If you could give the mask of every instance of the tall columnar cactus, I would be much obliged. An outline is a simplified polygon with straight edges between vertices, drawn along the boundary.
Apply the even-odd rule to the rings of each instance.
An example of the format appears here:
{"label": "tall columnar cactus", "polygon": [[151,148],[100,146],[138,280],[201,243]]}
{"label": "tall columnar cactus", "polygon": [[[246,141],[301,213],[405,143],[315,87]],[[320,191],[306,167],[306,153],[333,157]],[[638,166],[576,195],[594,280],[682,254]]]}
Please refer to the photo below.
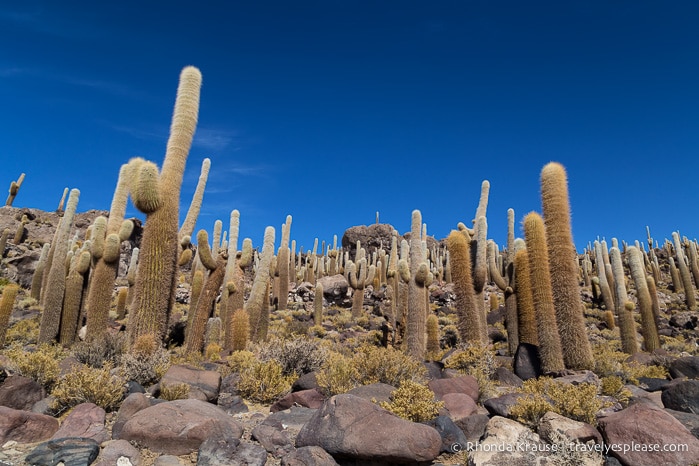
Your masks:
{"label": "tall columnar cactus", "polygon": [[315,288],[314,294],[313,309],[313,313],[314,325],[318,326],[322,324],[323,316],[323,295],[324,291],[322,283],[317,282]]}
{"label": "tall columnar cactus", "polygon": [[668,257],[668,260],[673,290],[677,293],[684,290],[683,284],[680,278],[679,271],[676,265],[673,257]]}
{"label": "tall columnar cactus", "polygon": [[290,238],[290,231],[292,220],[292,215],[287,215],[285,224],[282,229],[281,243],[277,259],[277,267],[279,271],[279,289],[278,294],[279,298],[278,307],[279,310],[286,310],[288,306],[288,298],[290,278],[289,279],[290,263],[290,250],[289,246]]}
{"label": "tall columnar cactus", "polygon": [[368,266],[366,258],[362,257],[357,263],[351,262],[349,265],[347,273],[348,282],[353,291],[352,317],[356,318],[362,315],[364,296],[364,290],[367,285],[372,283],[376,272],[376,268],[374,265]]}
{"label": "tall columnar cactus", "polygon": [[471,274],[470,247],[466,232],[452,231],[447,239],[447,245],[450,256],[451,270],[456,298],[455,306],[458,318],[457,327],[462,343],[485,343],[487,339],[486,328],[483,321],[483,316],[475,302],[475,296]]}
{"label": "tall columnar cactus", "polygon": [[0,299],[0,350],[4,345],[10,317],[13,309],[15,300],[20,286],[16,284],[7,284],[2,291],[2,296]]}
{"label": "tall columnar cactus", "polygon": [[423,360],[426,352],[426,314],[424,293],[426,283],[430,280],[429,275],[431,275],[423,254],[421,232],[422,217],[419,210],[414,210],[412,214],[409,258],[410,256],[410,264],[403,260],[399,261],[399,272],[402,278],[408,285],[408,304],[406,338],[406,352],[419,360]]}
{"label": "tall columnar cactus", "polygon": [[194,313],[189,316],[185,337],[185,345],[187,352],[194,352],[201,353],[204,347],[206,327],[216,298],[222,285],[226,266],[226,256],[222,256],[214,257],[208,243],[208,236],[206,230],[200,230],[197,235],[198,252],[203,265],[208,269],[210,273],[206,281],[199,297],[197,301]]}
{"label": "tall columnar cactus", "polygon": [[15,233],[13,241],[14,244],[17,245],[21,244],[24,240],[26,235],[26,230],[25,226],[29,221],[27,215],[22,215],[22,217]]}
{"label": "tall columnar cactus", "polygon": [[66,283],[60,329],[59,342],[66,347],[72,345],[76,337],[78,328],[85,278],[85,274],[89,271],[91,260],[91,253],[87,250],[84,250],[74,255],[71,261],[70,270],[66,278]]}
{"label": "tall columnar cactus", "polygon": [[651,352],[660,347],[657,325],[653,313],[651,296],[647,284],[645,270],[641,253],[635,246],[631,246],[627,250],[629,268],[637,291],[637,297],[641,320],[642,333],[644,340],[644,347],[647,352]]}
{"label": "tall columnar cactus", "polygon": [[87,300],[87,320],[86,339],[93,340],[100,337],[106,333],[115,280],[118,273],[121,243],[129,238],[133,229],[133,223],[129,220],[124,220],[129,192],[130,172],[136,169],[144,161],[140,159],[133,159],[120,168],[117,184],[113,196],[108,220],[101,218],[99,223],[95,222],[92,232],[92,237],[95,263]]}
{"label": "tall columnar cactus", "polygon": [[439,340],[440,336],[439,331],[439,324],[438,317],[434,314],[430,314],[426,320],[427,342],[427,353],[429,357],[434,358],[438,357],[440,349],[440,345]]}
{"label": "tall columnar cactus", "polygon": [[[156,191],[152,193],[157,200],[148,210],[141,243],[141,254],[139,264],[138,278],[134,292],[133,308],[129,323],[130,340],[133,344],[140,335],[152,334],[163,341],[174,298],[179,243],[178,238],[179,200],[184,169],[196,127],[201,83],[201,75],[198,69],[191,67],[185,67],[181,74],[166,153],[161,172],[156,178]],[[134,197],[135,203],[140,210],[141,201],[149,197],[145,196]],[[147,175],[142,172],[141,177]]]}
{"label": "tall columnar cactus", "polygon": [[199,179],[185,219],[179,231],[178,236],[181,239],[186,236],[192,236],[201,207],[204,193],[208,178],[211,162],[209,158],[205,158],[202,163]]}
{"label": "tall columnar cactus", "polygon": [[62,196],[59,202],[58,206],[56,210],[57,213],[62,213],[64,209],[65,201],[67,197],[69,191],[69,187],[65,187]]}
{"label": "tall columnar cactus", "polygon": [[608,310],[615,311],[615,305],[610,286],[605,269],[605,264],[603,256],[603,247],[601,243],[597,241],[594,242],[595,261],[597,268],[597,276],[601,294],[606,308]]}
{"label": "tall columnar cactus", "polygon": [[672,234],[674,249],[675,247],[676,264],[679,270],[679,274],[682,282],[685,294],[685,301],[689,310],[694,310],[696,306],[696,301],[695,290],[693,285],[689,268],[688,268],[679,235],[677,232],[673,232]]}
{"label": "tall columnar cactus", "polygon": [[50,247],[50,243],[45,243],[42,248],[41,254],[36,266],[35,271],[32,278],[31,289],[31,297],[38,301],[41,296],[41,288],[42,280],[46,265],[47,264]]}
{"label": "tall columnar cactus", "polygon": [[232,325],[230,330],[231,334],[231,344],[230,349],[233,351],[244,351],[250,338],[250,325],[248,312],[241,308],[233,312],[231,320],[232,320]]}
{"label": "tall columnar cactus", "polygon": [[559,372],[565,369],[563,356],[556,317],[549,267],[549,261],[544,222],[539,214],[532,212],[524,217],[524,227],[532,287],[533,302],[537,313],[537,331],[539,343],[539,355],[544,373]]}
{"label": "tall columnar cactus", "polygon": [[6,201],[6,206],[11,206],[18,192],[25,177],[25,173],[21,173],[21,174],[16,181],[12,181],[10,185],[8,197]]}
{"label": "tall columnar cactus", "polygon": [[42,314],[38,339],[39,343],[48,343],[54,341],[58,335],[66,283],[65,262],[69,247],[70,232],[77,207],[80,191],[74,188],[70,193],[66,210],[54,238],[55,247],[51,266],[48,271],[45,291],[44,310]]}
{"label": "tall columnar cactus", "polygon": [[626,307],[629,302],[626,286],[622,260],[620,252],[618,248],[612,247],[609,252],[611,264],[615,280],[615,285],[616,303],[618,303],[617,310],[622,351],[628,354],[635,354],[638,350],[638,344],[636,338],[636,325],[632,314],[633,306],[633,302],[630,310]]}
{"label": "tall columnar cactus", "polygon": [[0,236],[0,258],[4,257],[5,247],[6,249],[7,240],[11,232],[10,228],[5,228]]}
{"label": "tall columnar cactus", "polygon": [[228,284],[231,283],[230,289],[235,292],[235,277],[237,266],[237,250],[239,233],[240,219],[240,214],[238,210],[234,210],[230,212],[229,229],[229,239],[227,247],[227,252],[228,260],[226,267],[223,283],[224,284],[221,295],[219,312],[222,322],[224,341],[226,341],[226,333],[230,326],[232,314],[236,309],[232,309],[229,304],[229,299],[230,293]]}
{"label": "tall columnar cactus", "polygon": [[591,369],[594,364],[592,352],[585,327],[580,294],[577,253],[572,237],[567,179],[565,169],[559,163],[551,162],[541,170],[541,191],[552,288],[557,321],[565,364],[569,369]]}
{"label": "tall columnar cactus", "polygon": [[516,272],[515,281],[518,317],[518,332],[519,342],[536,345],[538,346],[538,339],[537,320],[532,293],[532,289],[527,248],[523,248],[515,253],[514,260]]}
{"label": "tall columnar cactus", "polygon": [[127,308],[130,313],[130,309],[133,299],[133,290],[136,282],[138,265],[138,261],[140,253],[140,248],[135,247],[132,251],[126,276],[127,280],[128,287],[127,300]]}
{"label": "tall columnar cactus", "polygon": [[248,313],[250,321],[250,335],[253,342],[261,341],[266,339],[266,333],[267,323],[269,319],[269,307],[264,304],[269,301],[266,297],[269,287],[270,267],[274,253],[275,230],[272,226],[265,229],[262,251],[260,259],[253,282],[252,289],[245,308]]}

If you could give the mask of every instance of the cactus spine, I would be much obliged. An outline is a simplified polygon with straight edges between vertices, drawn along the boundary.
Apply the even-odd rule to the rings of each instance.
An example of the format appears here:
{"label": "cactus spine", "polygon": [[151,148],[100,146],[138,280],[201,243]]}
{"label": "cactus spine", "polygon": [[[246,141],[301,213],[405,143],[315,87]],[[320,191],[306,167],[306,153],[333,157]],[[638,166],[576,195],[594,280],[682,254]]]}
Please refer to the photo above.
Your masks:
{"label": "cactus spine", "polygon": [[241,308],[232,313],[231,344],[231,351],[241,351],[245,349],[249,340],[250,327],[249,318],[247,311]]}
{"label": "cactus spine", "polygon": [[522,248],[515,253],[514,258],[515,268],[517,272],[515,276],[515,281],[518,317],[518,330],[519,342],[531,344],[538,346],[538,339],[537,320],[532,293],[532,289],[528,255],[526,248]]}
{"label": "cactus spine", "polygon": [[559,163],[551,162],[541,170],[541,191],[551,280],[556,316],[565,365],[570,369],[592,369],[594,362],[591,347],[587,336],[580,298],[577,254],[572,237],[566,170]]}
{"label": "cactus spine", "polygon": [[656,323],[652,308],[652,302],[649,290],[647,284],[642,255],[638,248],[631,246],[627,249],[628,261],[630,270],[637,292],[638,304],[641,316],[642,333],[644,340],[644,347],[647,352],[651,352],[660,347],[658,332]]}
{"label": "cactus spine", "polygon": [[433,359],[437,357],[439,353],[440,349],[439,338],[439,323],[438,318],[435,314],[430,314],[426,320],[427,338],[427,351],[428,357]]}
{"label": "cactus spine", "polygon": [[483,316],[475,302],[475,297],[471,274],[470,247],[466,232],[452,231],[447,239],[447,245],[450,257],[451,269],[456,297],[455,306],[458,318],[457,327],[462,343],[486,343],[487,335],[483,320]]}
{"label": "cactus spine", "polygon": [[42,280],[46,265],[47,264],[50,247],[50,243],[45,243],[42,248],[41,254],[36,266],[36,268],[32,278],[31,291],[31,297],[38,301],[41,296],[41,288]]}
{"label": "cactus spine", "polygon": [[0,347],[1,349],[4,345],[10,317],[14,306],[14,304],[19,288],[18,284],[8,284],[3,288],[2,295],[0,299]]}
{"label": "cactus spine", "polygon": [[55,247],[51,266],[48,271],[45,292],[44,310],[41,319],[38,342],[43,343],[52,342],[58,336],[61,314],[66,283],[65,262],[69,247],[69,237],[80,194],[79,189],[73,189],[70,193],[66,210],[54,238]]}
{"label": "cactus spine", "polygon": [[269,288],[270,268],[274,252],[275,230],[273,227],[267,227],[264,234],[264,238],[260,261],[257,268],[254,279],[251,292],[245,308],[248,313],[250,322],[250,336],[252,341],[261,341],[266,339],[266,333],[269,317],[269,307],[264,304],[269,302],[266,296]]}
{"label": "cactus spine", "polygon": [[638,344],[636,338],[636,325],[631,311],[626,306],[629,301],[626,286],[622,260],[620,252],[618,248],[612,247],[609,252],[612,269],[614,275],[615,287],[615,300],[618,305],[617,310],[622,351],[628,354],[635,354],[638,350]]}
{"label": "cactus spine", "polygon": [[524,217],[524,228],[529,264],[533,300],[537,315],[537,331],[539,343],[539,352],[543,373],[559,372],[565,369],[555,312],[549,267],[549,259],[543,220],[539,214],[532,212]]}
{"label": "cactus spine", "polygon": [[167,324],[174,299],[174,293],[176,278],[176,268],[178,257],[178,227],[180,191],[185,166],[197,123],[201,78],[199,70],[193,67],[185,67],[181,74],[165,158],[158,181],[159,208],[147,214],[141,245],[138,278],[134,292],[133,310],[129,323],[130,340],[133,344],[140,335],[153,334],[160,340],[164,338]]}

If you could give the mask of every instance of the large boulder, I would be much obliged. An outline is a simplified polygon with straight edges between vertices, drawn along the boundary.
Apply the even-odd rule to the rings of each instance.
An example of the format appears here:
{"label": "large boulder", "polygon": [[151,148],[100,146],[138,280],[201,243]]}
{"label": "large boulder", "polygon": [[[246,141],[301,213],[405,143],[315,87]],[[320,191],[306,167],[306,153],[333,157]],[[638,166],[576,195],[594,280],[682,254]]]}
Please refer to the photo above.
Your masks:
{"label": "large boulder", "polygon": [[344,232],[341,242],[344,251],[348,251],[352,260],[355,258],[357,241],[360,241],[361,247],[365,249],[369,258],[374,251],[383,247],[386,251],[390,250],[392,242],[392,234],[394,230],[393,226],[386,224],[373,224],[368,226],[364,225],[351,227]]}
{"label": "large boulder", "polygon": [[11,375],[5,379],[0,386],[0,406],[21,410],[30,410],[34,404],[45,397],[45,390],[39,383],[29,378],[17,375]]}
{"label": "large boulder", "polygon": [[465,394],[472,398],[476,402],[479,396],[479,386],[477,381],[472,375],[462,375],[456,377],[432,380],[428,381],[428,386],[435,394],[435,398],[440,401],[444,395],[450,393],[460,393]]}
{"label": "large boulder", "polygon": [[63,421],[60,427],[53,436],[52,439],[57,439],[71,437],[90,438],[94,440],[99,444],[109,439],[109,434],[106,429],[105,424],[106,414],[104,409],[92,403],[83,403],[74,407],[69,414]]}
{"label": "large boulder", "polygon": [[190,398],[204,399],[212,402],[216,400],[218,396],[221,383],[221,376],[219,372],[215,371],[198,369],[185,365],[174,365],[169,367],[160,382],[160,386],[161,390],[167,387],[180,384],[185,384],[189,386],[190,394]]}
{"label": "large boulder", "polygon": [[664,408],[691,413],[699,413],[699,380],[683,380],[673,384],[663,391],[661,397]]}
{"label": "large boulder", "polygon": [[644,403],[636,403],[623,410],[610,415],[599,420],[599,428],[610,451],[624,465],[644,466],[667,465],[689,465],[699,462],[699,440],[679,421],[663,410]]}
{"label": "large boulder", "polygon": [[301,429],[296,439],[296,447],[319,446],[334,457],[356,460],[370,460],[387,464],[415,463],[432,461],[439,455],[442,442],[440,435],[434,428],[402,419],[366,400],[349,394],[332,396]]}
{"label": "large boulder", "polygon": [[137,412],[125,423],[119,438],[137,442],[156,452],[178,456],[190,453],[197,450],[204,441],[215,433],[224,432],[227,437],[240,438],[244,429],[221,409],[209,403],[192,399],[160,403]]}
{"label": "large boulder", "polygon": [[349,284],[343,275],[339,274],[335,275],[331,275],[320,278],[317,282],[323,286],[323,297],[330,303],[340,303],[346,299],[348,294]]}
{"label": "large boulder", "polygon": [[58,420],[50,416],[21,410],[16,410],[11,408],[0,406],[0,446],[8,441],[13,440],[22,443],[30,443],[43,441],[49,439],[58,430],[59,426]]}

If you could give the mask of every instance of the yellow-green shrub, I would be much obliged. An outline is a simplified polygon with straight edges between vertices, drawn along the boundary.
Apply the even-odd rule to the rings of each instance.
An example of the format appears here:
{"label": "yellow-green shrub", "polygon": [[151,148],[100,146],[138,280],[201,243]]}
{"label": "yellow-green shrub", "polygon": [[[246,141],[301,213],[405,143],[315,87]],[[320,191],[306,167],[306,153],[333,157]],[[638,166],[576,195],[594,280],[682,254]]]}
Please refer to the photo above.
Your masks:
{"label": "yellow-green shrub", "polygon": [[497,363],[494,350],[491,346],[479,343],[470,343],[448,358],[446,362],[446,367],[454,369],[464,374],[471,375],[477,380],[479,388],[479,397],[481,400],[486,399],[494,395],[496,391],[497,383],[491,378],[497,368]]}
{"label": "yellow-green shrub", "polygon": [[602,395],[613,397],[623,405],[627,405],[632,395],[631,391],[626,388],[621,377],[615,376],[608,376],[600,379],[600,391]]}
{"label": "yellow-green shrub", "polygon": [[283,375],[282,366],[277,362],[272,360],[265,362],[256,362],[251,366],[240,371],[240,379],[237,387],[240,395],[244,398],[254,402],[265,403],[272,403],[285,394],[290,390],[294,377]]}
{"label": "yellow-green shrub", "polygon": [[595,360],[594,372],[600,377],[619,376],[624,383],[631,383],[638,386],[638,378],[643,377],[667,379],[668,373],[666,368],[662,366],[641,364],[635,361],[627,361],[629,355],[618,350],[612,345],[600,344],[593,347],[593,352]]}
{"label": "yellow-green shrub", "polygon": [[398,389],[392,392],[390,402],[381,402],[380,406],[402,418],[415,422],[423,422],[433,419],[438,416],[440,408],[444,407],[444,402],[435,400],[433,392],[425,385],[409,380],[405,380]]}
{"label": "yellow-green shrub", "polygon": [[3,352],[11,360],[11,365],[10,369],[25,377],[31,378],[39,383],[48,390],[52,388],[60,373],[59,363],[65,356],[65,352],[63,348],[59,346],[46,344],[42,344],[33,351],[26,351],[19,346],[12,346]]}
{"label": "yellow-green shrub", "polygon": [[54,400],[51,409],[57,414],[67,409],[82,403],[93,403],[108,411],[115,410],[123,398],[126,380],[120,376],[111,374],[112,365],[108,364],[100,370],[86,366],[76,367],[59,379],[51,393]]}
{"label": "yellow-green shrub", "polygon": [[247,369],[253,366],[257,360],[255,354],[250,351],[244,350],[237,351],[233,351],[227,358],[227,365],[231,368],[232,372],[239,372],[243,370]]}
{"label": "yellow-green shrub", "polygon": [[426,369],[420,362],[404,353],[391,347],[388,348],[366,345],[359,348],[352,358],[352,362],[358,373],[358,384],[363,385],[375,383],[383,383],[397,387],[406,381],[420,382],[425,380]]}
{"label": "yellow-green shrub", "polygon": [[13,325],[8,328],[6,335],[6,343],[11,345],[12,343],[19,342],[23,344],[34,344],[38,341],[39,325],[40,316],[35,317],[30,319],[23,319],[18,321]]}
{"label": "yellow-green shrub", "polygon": [[344,393],[358,386],[358,373],[351,359],[337,352],[331,352],[320,370],[316,372],[316,380],[321,391],[328,396]]}
{"label": "yellow-green shrub", "polygon": [[180,399],[187,399],[189,395],[190,390],[190,386],[185,383],[177,383],[175,384],[170,384],[162,386],[160,390],[159,398],[169,401],[172,401]]}

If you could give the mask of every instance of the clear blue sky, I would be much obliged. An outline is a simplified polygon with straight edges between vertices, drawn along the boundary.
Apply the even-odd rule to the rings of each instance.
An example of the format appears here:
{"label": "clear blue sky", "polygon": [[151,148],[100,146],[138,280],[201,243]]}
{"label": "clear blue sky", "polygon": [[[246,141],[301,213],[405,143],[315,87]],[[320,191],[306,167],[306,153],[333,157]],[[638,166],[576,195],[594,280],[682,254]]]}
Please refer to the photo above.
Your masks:
{"label": "clear blue sky", "polygon": [[138,155],[162,164],[179,72],[186,64],[199,67],[203,75],[199,126],[187,165],[182,195],[184,217],[204,157],[213,161],[198,227],[210,230],[217,218],[227,227],[231,209],[241,211],[241,234],[259,247],[267,224],[279,229],[287,214],[293,215],[292,238],[308,250],[316,237],[329,242],[350,226],[375,223],[375,212],[402,233],[409,230],[411,210],[421,209],[429,234],[442,239],[459,221],[470,223],[476,210],[482,179],[490,180],[489,237],[504,245],[507,208],[515,208],[518,237],[522,217],[531,210],[541,211],[539,172],[548,161],[558,161],[568,169],[573,217],[573,235],[579,250],[597,237],[645,240],[646,224],[660,242],[675,230],[693,238],[699,236],[698,193],[699,113],[699,3],[691,1],[348,1],[160,2],[26,1],[0,5],[0,66],[1,190],[22,172],[28,174],[14,205],[54,210],[65,186],[82,190],[79,211],[108,208],[121,164]]}

